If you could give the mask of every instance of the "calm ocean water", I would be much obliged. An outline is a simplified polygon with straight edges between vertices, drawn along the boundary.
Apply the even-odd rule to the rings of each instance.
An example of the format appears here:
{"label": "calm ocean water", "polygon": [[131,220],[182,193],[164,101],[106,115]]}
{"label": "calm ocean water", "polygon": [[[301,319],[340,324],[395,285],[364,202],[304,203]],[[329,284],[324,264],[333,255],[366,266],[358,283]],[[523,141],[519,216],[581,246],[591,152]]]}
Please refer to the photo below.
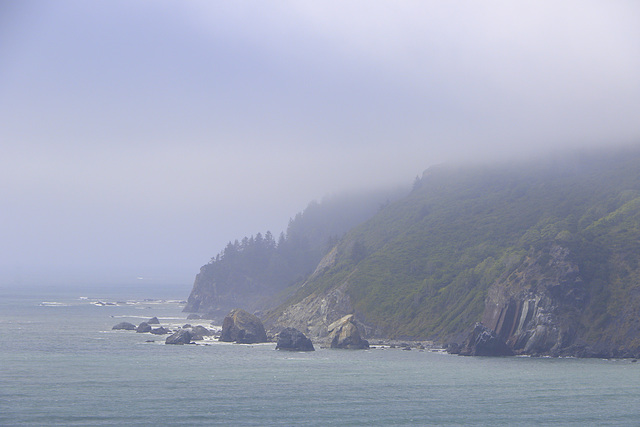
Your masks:
{"label": "calm ocean water", "polygon": [[[137,323],[157,315],[163,324],[186,324],[185,316],[177,302],[141,301],[145,298],[171,299],[167,292],[121,288],[87,295],[71,290],[50,292],[0,291],[0,425],[330,425],[640,425],[640,364],[625,360],[536,359],[532,358],[467,358],[430,352],[374,349],[367,351],[345,351],[321,349],[311,353],[285,353],[274,350],[275,344],[239,345],[212,342],[208,345],[164,346],[164,339],[144,334],[110,330],[119,321]],[[93,305],[96,301],[130,303],[113,306]]]}

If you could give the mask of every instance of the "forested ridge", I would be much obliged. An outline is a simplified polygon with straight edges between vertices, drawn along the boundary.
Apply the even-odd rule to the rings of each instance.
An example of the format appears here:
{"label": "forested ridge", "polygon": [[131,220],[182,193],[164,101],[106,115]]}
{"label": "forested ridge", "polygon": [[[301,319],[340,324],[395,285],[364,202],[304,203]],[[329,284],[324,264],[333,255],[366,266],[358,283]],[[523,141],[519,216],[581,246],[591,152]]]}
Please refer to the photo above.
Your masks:
{"label": "forested ridge", "polygon": [[[446,339],[464,335],[474,323],[486,317],[490,291],[521,304],[528,299],[536,299],[536,313],[548,323],[542,326],[557,329],[559,347],[583,342],[591,345],[640,346],[640,331],[637,314],[640,310],[640,149],[627,149],[574,152],[539,159],[488,165],[440,165],[427,169],[407,196],[378,207],[367,220],[357,224],[341,236],[336,235],[322,247],[310,245],[316,252],[305,252],[289,233],[276,244],[270,236],[228,246],[225,252],[251,254],[250,246],[261,245],[280,255],[248,263],[290,290],[277,305],[274,299],[266,316],[276,325],[291,307],[304,311],[300,305],[316,296],[321,299],[337,288],[343,289],[347,304],[372,334],[387,337]],[[321,264],[323,268],[312,275],[322,257],[334,243],[333,250]],[[286,284],[280,275],[285,271],[289,280]]]}

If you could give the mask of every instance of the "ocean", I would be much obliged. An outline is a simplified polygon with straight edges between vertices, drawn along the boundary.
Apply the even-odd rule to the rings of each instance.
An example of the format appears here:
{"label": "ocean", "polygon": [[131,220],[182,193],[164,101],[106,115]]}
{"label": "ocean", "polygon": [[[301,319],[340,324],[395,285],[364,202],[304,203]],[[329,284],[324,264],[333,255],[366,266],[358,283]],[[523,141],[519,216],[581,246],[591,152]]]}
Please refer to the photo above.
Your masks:
{"label": "ocean", "polygon": [[123,320],[137,324],[156,315],[164,326],[191,323],[181,311],[180,296],[167,289],[122,287],[99,291],[57,290],[0,290],[0,426],[188,425],[462,425],[466,426],[507,425],[609,425],[613,426],[640,425],[640,363],[624,360],[568,359],[516,357],[506,358],[461,357],[430,351],[373,348],[365,351],[318,349],[311,353],[276,352],[275,344],[243,345],[206,341],[201,345],[164,345],[164,337],[110,329]]}

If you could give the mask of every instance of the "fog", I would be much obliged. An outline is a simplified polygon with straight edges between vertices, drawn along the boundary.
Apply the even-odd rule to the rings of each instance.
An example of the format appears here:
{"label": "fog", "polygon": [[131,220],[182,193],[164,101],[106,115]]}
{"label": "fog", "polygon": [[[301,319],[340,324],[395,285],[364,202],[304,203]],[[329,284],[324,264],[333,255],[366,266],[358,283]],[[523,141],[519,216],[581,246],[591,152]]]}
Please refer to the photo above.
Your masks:
{"label": "fog", "polygon": [[60,284],[151,283],[183,285],[187,292],[199,267],[220,251],[228,241],[268,230],[277,236],[299,210],[328,194],[409,182],[430,165],[449,161],[533,156],[559,149],[640,143],[640,3],[632,1],[403,1],[230,2],[214,1],[32,1],[0,2],[0,286]]}

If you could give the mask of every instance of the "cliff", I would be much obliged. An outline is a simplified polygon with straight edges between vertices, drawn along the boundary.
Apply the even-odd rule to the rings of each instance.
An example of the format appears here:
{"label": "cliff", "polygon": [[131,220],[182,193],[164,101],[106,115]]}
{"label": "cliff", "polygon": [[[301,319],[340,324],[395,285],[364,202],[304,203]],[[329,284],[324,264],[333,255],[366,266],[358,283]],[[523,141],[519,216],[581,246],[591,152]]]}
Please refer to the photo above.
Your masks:
{"label": "cliff", "polygon": [[616,357],[640,355],[640,213],[640,149],[628,149],[609,152],[576,153],[528,162],[483,166],[439,166],[426,171],[406,197],[385,205],[360,225],[353,227],[316,261],[315,267],[293,286],[282,300],[265,307],[262,316],[267,328],[294,327],[314,339],[326,338],[328,326],[345,315],[353,314],[365,338],[419,339],[461,344],[481,321],[488,335],[504,342],[515,354]]}

